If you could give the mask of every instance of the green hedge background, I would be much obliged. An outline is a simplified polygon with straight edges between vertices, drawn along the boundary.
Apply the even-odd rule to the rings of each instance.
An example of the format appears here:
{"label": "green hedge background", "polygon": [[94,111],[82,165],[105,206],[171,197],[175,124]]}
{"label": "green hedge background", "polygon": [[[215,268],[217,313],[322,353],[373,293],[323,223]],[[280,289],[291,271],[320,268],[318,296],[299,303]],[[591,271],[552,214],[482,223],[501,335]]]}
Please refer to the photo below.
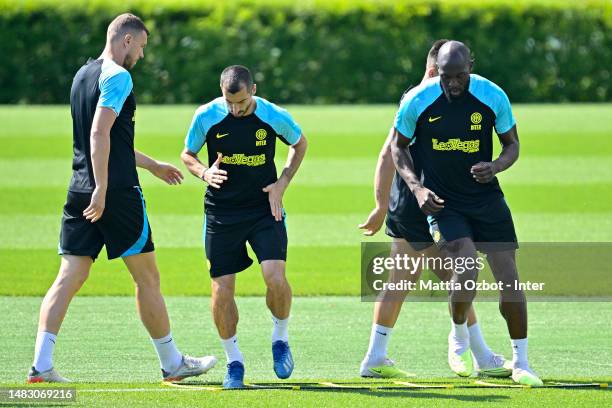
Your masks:
{"label": "green hedge background", "polygon": [[225,66],[237,63],[249,66],[255,74],[259,94],[280,103],[394,103],[408,85],[418,83],[422,77],[426,54],[433,40],[444,37],[462,40],[470,46],[476,59],[475,71],[502,85],[514,102],[611,102],[612,38],[612,2],[605,0],[589,1],[519,0],[375,1],[353,0],[302,1],[276,0],[242,1],[181,0],[129,1],[73,0],[0,0],[0,103],[67,103],[72,76],[88,57],[98,57],[104,45],[106,27],[115,15],[129,10],[142,17],[152,32],[144,59],[135,67],[133,75],[139,103],[200,103],[219,95],[218,76]]}

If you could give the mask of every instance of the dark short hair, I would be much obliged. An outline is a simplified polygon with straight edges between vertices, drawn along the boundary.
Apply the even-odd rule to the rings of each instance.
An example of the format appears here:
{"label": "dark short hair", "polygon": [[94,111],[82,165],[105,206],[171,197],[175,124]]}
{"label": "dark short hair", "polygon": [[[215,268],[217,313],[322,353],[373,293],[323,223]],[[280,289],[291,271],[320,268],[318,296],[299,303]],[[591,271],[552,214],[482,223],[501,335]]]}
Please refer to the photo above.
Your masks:
{"label": "dark short hair", "polygon": [[138,17],[130,13],[125,13],[116,17],[109,25],[107,31],[107,38],[111,40],[115,40],[116,38],[124,35],[129,32],[138,32],[143,31],[149,36],[149,31],[146,27],[143,21]]}
{"label": "dark short hair", "polygon": [[435,66],[440,48],[447,42],[450,41],[447,39],[439,39],[435,41],[434,42],[428,53],[427,58],[426,67],[428,67]]}
{"label": "dark short hair", "polygon": [[220,81],[220,86],[228,92],[233,94],[239,92],[244,85],[249,93],[253,84],[253,78],[251,73],[247,67],[240,65],[233,65],[225,68],[221,74]]}

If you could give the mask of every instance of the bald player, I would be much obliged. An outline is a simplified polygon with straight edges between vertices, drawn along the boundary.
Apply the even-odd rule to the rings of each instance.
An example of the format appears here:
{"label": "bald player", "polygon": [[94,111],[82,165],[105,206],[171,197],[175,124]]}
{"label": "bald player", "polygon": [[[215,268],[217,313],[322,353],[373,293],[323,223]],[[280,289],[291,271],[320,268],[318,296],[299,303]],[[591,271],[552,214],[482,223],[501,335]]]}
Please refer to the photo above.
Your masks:
{"label": "bald player", "polygon": [[[476,259],[478,250],[486,254],[496,280],[501,282],[507,290],[500,291],[500,311],[506,321],[513,349],[512,378],[516,383],[533,386],[542,386],[542,382],[529,366],[527,356],[527,312],[525,295],[516,284],[519,280],[516,266],[515,253],[518,246],[512,217],[495,174],[509,168],[519,157],[519,144],[515,121],[508,98],[501,88],[485,78],[471,73],[473,62],[469,49],[461,42],[449,41],[440,48],[437,63],[439,77],[428,80],[410,91],[404,98],[395,119],[391,149],[394,163],[400,175],[416,198],[419,208],[427,215],[432,237],[444,255],[453,259]],[[467,327],[467,315],[476,294],[465,282],[477,280],[478,270],[476,266],[468,265],[463,272],[453,271],[453,280],[461,287],[451,291],[450,297],[453,325],[451,335],[458,347],[448,357],[468,367],[471,363],[469,331]],[[502,150],[498,158],[492,160],[493,141],[492,134],[494,128],[502,145]],[[420,160],[422,174],[417,174],[410,150],[414,148]]]}
{"label": "bald player", "polygon": [[[392,127],[380,153],[375,173],[375,193],[376,207],[369,215],[367,221],[358,227],[365,229],[364,235],[373,236],[381,227],[389,209],[386,221],[386,234],[393,238],[391,258],[398,254],[407,254],[415,259],[421,256],[432,257],[440,257],[440,252],[435,246],[430,234],[426,216],[419,208],[415,198],[399,175],[395,173],[390,147],[393,131]],[[379,300],[375,303],[372,329],[368,349],[360,367],[360,375],[365,377],[394,378],[406,377],[407,373],[397,368],[391,360],[387,358],[387,347],[395,324],[408,291],[382,292]],[[474,311],[471,307],[468,312],[468,329],[470,333],[470,348],[474,358],[476,371],[482,375],[498,377],[509,377],[512,372],[503,356],[493,353],[486,343]],[[422,81],[438,76],[436,64],[439,48],[449,40],[442,39],[434,42],[427,56],[426,70]],[[417,279],[421,271],[420,269],[411,277],[409,272],[391,271],[391,278],[395,283],[407,279]],[[468,376],[473,373],[463,364],[457,365],[451,364],[450,369],[460,376]],[[444,282],[450,278],[447,270],[435,270],[436,275]],[[454,349],[453,337],[449,335],[449,349]],[[416,152],[411,149],[412,160],[417,161]],[[401,98],[408,94],[408,89]]]}

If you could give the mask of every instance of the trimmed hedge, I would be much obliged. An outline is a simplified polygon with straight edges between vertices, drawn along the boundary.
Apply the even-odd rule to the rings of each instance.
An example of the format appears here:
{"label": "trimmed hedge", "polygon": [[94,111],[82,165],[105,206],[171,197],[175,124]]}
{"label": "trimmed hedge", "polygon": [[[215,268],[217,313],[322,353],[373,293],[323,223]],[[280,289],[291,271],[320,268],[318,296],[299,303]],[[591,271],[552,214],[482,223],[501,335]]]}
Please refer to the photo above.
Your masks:
{"label": "trimmed hedge", "polygon": [[225,3],[189,0],[125,1],[112,3],[100,0],[55,2],[48,0],[13,1],[0,0],[0,103],[67,103],[72,76],[88,57],[98,57],[104,45],[106,27],[115,15],[128,10],[142,17],[151,31],[145,59],[135,67],[133,76],[138,99],[141,103],[199,103],[219,95],[218,76],[225,66],[237,63],[249,66],[255,74],[259,94],[280,103],[394,103],[408,85],[418,83],[422,77],[426,54],[433,40],[444,37],[462,40],[470,46],[476,58],[475,71],[502,85],[514,102],[611,101],[612,39],[612,7],[610,1],[472,1],[392,1],[338,0],[299,2],[284,0],[248,1]]}

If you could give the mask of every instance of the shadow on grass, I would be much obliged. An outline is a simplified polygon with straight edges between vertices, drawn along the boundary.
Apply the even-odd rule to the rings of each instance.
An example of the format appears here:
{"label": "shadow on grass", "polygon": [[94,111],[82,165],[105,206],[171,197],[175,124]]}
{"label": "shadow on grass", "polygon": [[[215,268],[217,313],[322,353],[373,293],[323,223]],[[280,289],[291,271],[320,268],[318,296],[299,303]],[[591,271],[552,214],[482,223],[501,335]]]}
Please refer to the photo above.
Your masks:
{"label": "shadow on grass", "polygon": [[[331,389],[322,389],[318,390],[313,388],[307,389],[300,390],[306,392],[339,393],[337,392],[365,395],[378,398],[397,398],[399,397],[415,399],[433,399],[453,401],[486,402],[509,402],[510,396],[492,394],[484,395],[463,395],[454,393],[458,390],[446,390],[446,392],[450,391],[453,393],[440,393],[416,389],[412,390],[406,390],[402,389],[394,390],[375,390],[371,391],[366,389],[361,390]],[[467,391],[470,392],[470,390],[460,390],[459,392]]]}
{"label": "shadow on grass", "polygon": [[[251,384],[244,388],[232,390],[223,390],[223,392],[230,392],[257,391],[272,390],[277,391],[281,390],[288,391],[307,392],[312,393],[355,394],[377,398],[397,398],[399,397],[425,399],[437,399],[463,401],[478,402],[506,402],[511,399],[509,396],[493,394],[477,395],[466,395],[465,391],[469,392],[475,389],[441,388],[418,388],[410,388],[377,386],[372,383],[359,386],[350,386],[345,383],[338,387],[322,386],[318,383],[308,382],[274,383],[269,381],[268,383],[261,383]],[[196,386],[220,387],[221,383],[211,382],[191,382],[189,383],[182,383],[180,388],[188,388],[191,386]],[[372,385],[370,388],[362,386],[367,385]]]}

